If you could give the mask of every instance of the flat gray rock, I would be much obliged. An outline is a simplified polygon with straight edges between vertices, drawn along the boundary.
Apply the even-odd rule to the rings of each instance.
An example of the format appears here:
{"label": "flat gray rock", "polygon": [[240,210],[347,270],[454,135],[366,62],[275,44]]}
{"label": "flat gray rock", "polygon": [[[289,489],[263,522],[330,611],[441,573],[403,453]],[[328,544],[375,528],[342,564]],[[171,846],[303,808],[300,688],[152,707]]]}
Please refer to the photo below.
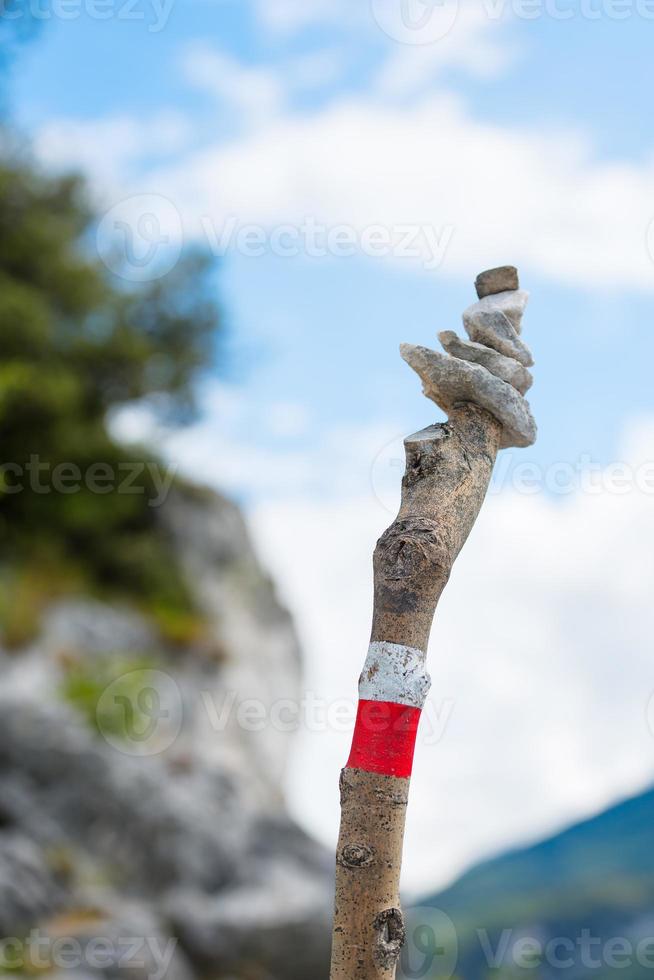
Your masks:
{"label": "flat gray rock", "polygon": [[516,360],[483,345],[461,339],[454,331],[444,331],[438,334],[441,343],[446,352],[451,355],[469,362],[480,364],[497,377],[511,385],[524,395],[529,389],[533,383],[533,378],[530,372]]}
{"label": "flat gray rock", "polygon": [[513,290],[487,296],[472,305],[464,312],[464,316],[472,316],[478,312],[491,312],[498,309],[505,314],[518,333],[521,333],[523,315],[529,300],[529,292],[522,290]]}
{"label": "flat gray rock", "polygon": [[66,897],[64,889],[57,879],[56,872],[49,866],[44,851],[28,837],[15,828],[6,831],[3,826],[0,836],[0,928],[4,937],[23,934],[26,924],[48,917],[65,905]]}
{"label": "flat gray rock", "polygon": [[[202,969],[195,975],[209,977],[258,977],[262,980],[303,980],[326,977],[329,960],[333,891],[329,878],[312,881],[282,855],[273,860],[259,860],[255,875],[238,887],[216,894],[181,889],[171,894],[164,905],[174,935],[179,937],[182,948],[193,951],[195,960]],[[242,973],[244,964],[257,964],[257,972]]]}
{"label": "flat gray rock", "polygon": [[400,350],[402,357],[419,375],[423,383],[423,393],[448,414],[457,404],[472,402],[492,414],[503,426],[501,448],[514,447],[527,447],[535,442],[537,429],[527,401],[509,384],[492,374],[483,366],[448,356],[421,346],[402,344]]}
{"label": "flat gray rock", "polygon": [[534,365],[533,357],[529,349],[521,340],[512,324],[502,311],[493,309],[488,311],[464,312],[463,317],[464,326],[468,335],[472,341],[488,346],[501,353],[520,362],[523,366],[528,367]]}
{"label": "flat gray rock", "polygon": [[486,296],[499,293],[510,290],[519,290],[519,280],[517,267],[512,266],[502,266],[480,273],[475,280],[475,287],[479,298],[481,299]]}

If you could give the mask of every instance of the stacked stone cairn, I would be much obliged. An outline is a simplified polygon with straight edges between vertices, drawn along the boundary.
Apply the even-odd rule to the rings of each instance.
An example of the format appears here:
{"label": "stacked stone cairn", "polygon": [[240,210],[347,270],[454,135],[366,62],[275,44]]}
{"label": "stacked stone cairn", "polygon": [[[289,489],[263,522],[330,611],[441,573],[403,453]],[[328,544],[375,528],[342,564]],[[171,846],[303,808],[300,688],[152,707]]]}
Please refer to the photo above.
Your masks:
{"label": "stacked stone cairn", "polygon": [[537,428],[525,395],[534,381],[528,368],[534,364],[531,352],[521,339],[522,318],[529,298],[528,292],[520,289],[517,268],[505,266],[479,274],[475,283],[478,301],[463,312],[463,324],[469,340],[462,339],[453,331],[443,331],[438,335],[445,354],[420,346],[401,344],[402,358],[419,374],[423,384],[423,393],[448,414],[458,405],[471,402],[486,410],[503,424],[501,447],[528,447],[536,441]]}

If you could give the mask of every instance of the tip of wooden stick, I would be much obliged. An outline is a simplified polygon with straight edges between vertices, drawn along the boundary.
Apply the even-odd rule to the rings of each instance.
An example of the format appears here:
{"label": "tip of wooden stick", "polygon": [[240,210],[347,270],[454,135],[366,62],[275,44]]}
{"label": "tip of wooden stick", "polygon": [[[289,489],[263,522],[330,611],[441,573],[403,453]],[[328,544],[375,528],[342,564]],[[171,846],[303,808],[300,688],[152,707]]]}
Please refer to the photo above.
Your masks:
{"label": "tip of wooden stick", "polygon": [[405,446],[418,443],[424,443],[429,441],[433,441],[441,439],[445,437],[444,423],[436,423],[425,428],[406,437],[404,441]]}

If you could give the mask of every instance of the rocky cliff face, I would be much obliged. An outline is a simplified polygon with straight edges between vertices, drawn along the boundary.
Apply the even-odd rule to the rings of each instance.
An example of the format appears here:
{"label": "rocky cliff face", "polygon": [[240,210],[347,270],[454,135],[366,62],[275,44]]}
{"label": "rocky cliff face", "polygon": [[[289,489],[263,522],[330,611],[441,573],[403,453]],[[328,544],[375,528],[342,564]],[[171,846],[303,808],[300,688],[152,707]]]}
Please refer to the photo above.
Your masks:
{"label": "rocky cliff face", "polygon": [[182,648],[165,645],[145,616],[80,596],[57,602],[47,611],[37,642],[19,654],[0,652],[3,680],[0,708],[0,935],[8,939],[0,949],[1,965],[26,973],[37,970],[60,976],[185,980],[201,975],[229,980],[316,980],[327,975],[332,860],[286,816],[280,786],[291,735],[274,722],[276,704],[299,696],[300,656],[292,622],[258,563],[238,509],[213,493],[177,490],[160,513],[208,625],[205,630]]}

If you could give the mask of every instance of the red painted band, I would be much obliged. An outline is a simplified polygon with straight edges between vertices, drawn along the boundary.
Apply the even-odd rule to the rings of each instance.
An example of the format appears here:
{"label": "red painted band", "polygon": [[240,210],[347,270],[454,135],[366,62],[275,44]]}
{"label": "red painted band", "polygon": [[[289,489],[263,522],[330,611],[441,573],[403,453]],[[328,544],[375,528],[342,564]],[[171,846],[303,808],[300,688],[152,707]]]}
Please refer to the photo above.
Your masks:
{"label": "red painted band", "polygon": [[422,709],[392,702],[360,700],[359,704],[351,751],[347,767],[406,779],[411,776],[417,732]]}

